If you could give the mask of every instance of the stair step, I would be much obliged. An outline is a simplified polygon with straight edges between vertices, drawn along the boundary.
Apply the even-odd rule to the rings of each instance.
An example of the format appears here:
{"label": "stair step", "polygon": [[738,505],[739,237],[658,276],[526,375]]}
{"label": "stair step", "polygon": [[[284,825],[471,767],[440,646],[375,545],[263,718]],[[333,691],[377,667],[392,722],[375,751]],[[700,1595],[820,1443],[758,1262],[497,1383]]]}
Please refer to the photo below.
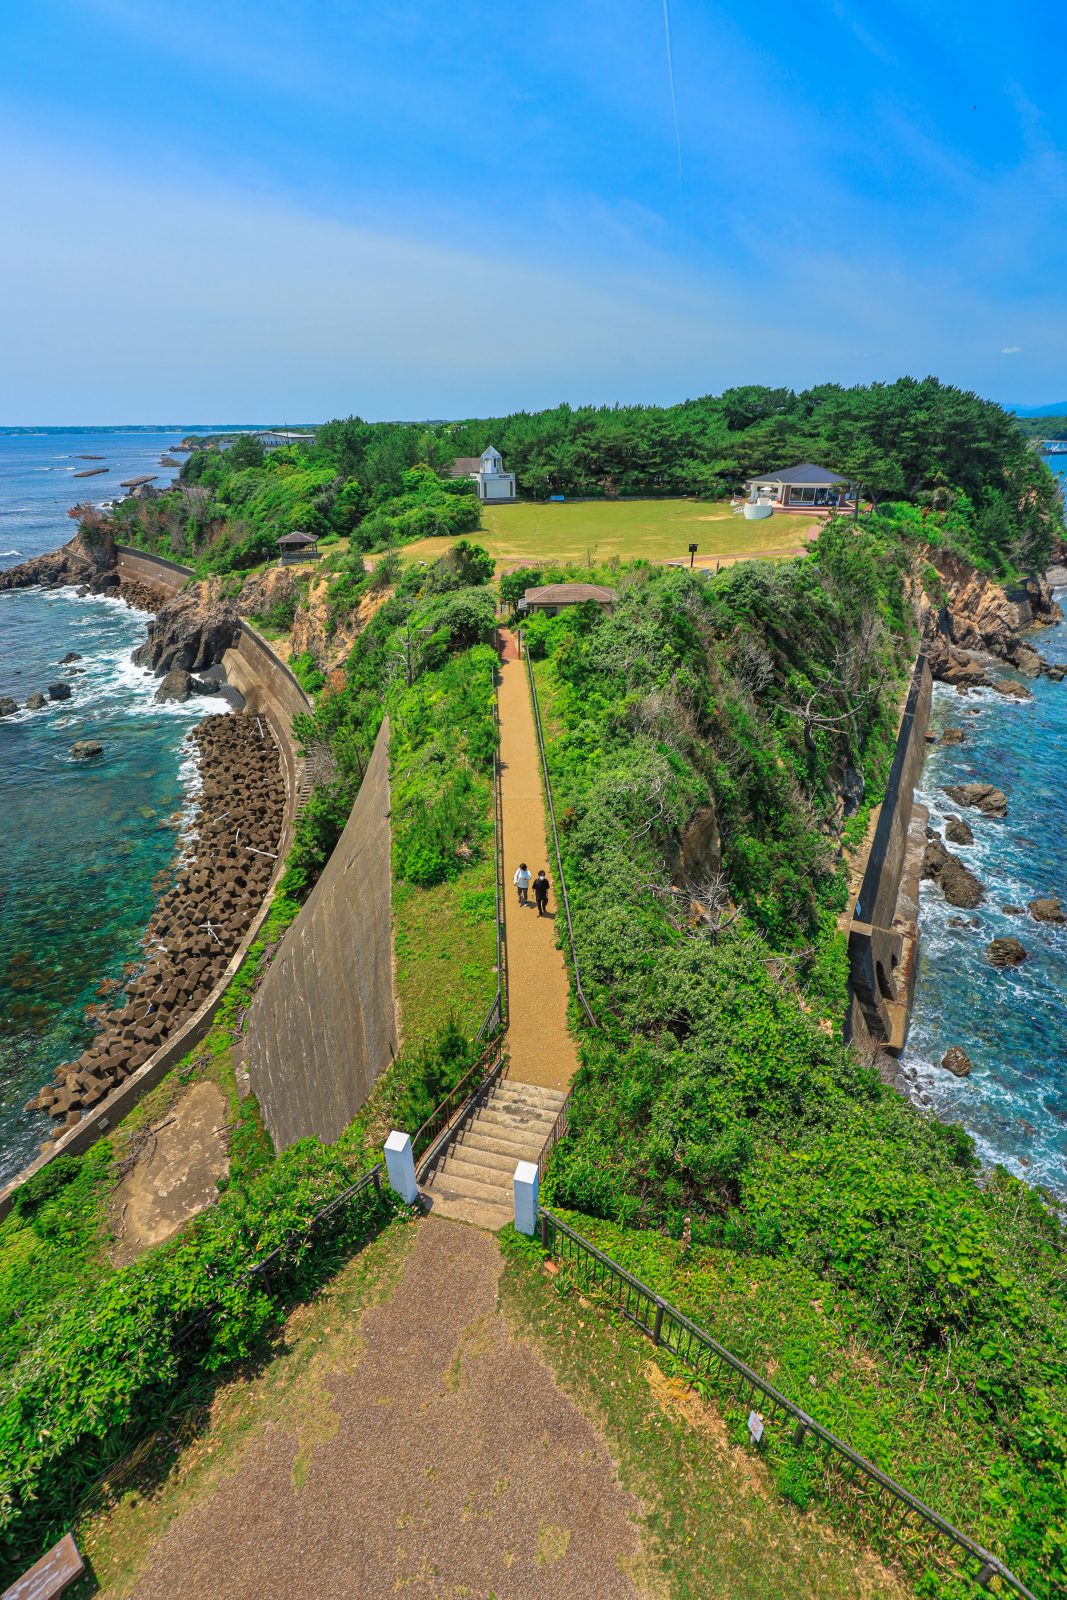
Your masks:
{"label": "stair step", "polygon": [[545,1086],[532,1084],[509,1078],[498,1081],[494,1088],[494,1095],[504,1093],[519,1096],[529,1103],[541,1103],[557,1112],[569,1092]]}
{"label": "stair step", "polygon": [[547,1112],[537,1112],[526,1109],[503,1110],[497,1111],[491,1104],[479,1112],[476,1119],[479,1124],[484,1123],[487,1128],[496,1127],[514,1132],[540,1134],[542,1141],[554,1125],[556,1118]]}
{"label": "stair step", "polygon": [[427,1192],[427,1198],[430,1202],[431,1213],[472,1224],[494,1232],[513,1220],[513,1207],[485,1203],[434,1189]]}
{"label": "stair step", "polygon": [[522,1154],[486,1148],[484,1142],[479,1139],[476,1130],[472,1128],[466,1137],[459,1138],[449,1147],[448,1160],[459,1159],[505,1174],[510,1184],[517,1161],[530,1158]]}
{"label": "stair step", "polygon": [[439,1192],[462,1198],[467,1198],[494,1205],[501,1204],[502,1189],[494,1184],[476,1180],[460,1174],[452,1174],[447,1163],[431,1176],[426,1186],[431,1195]]}
{"label": "stair step", "polygon": [[479,1152],[471,1152],[468,1158],[461,1147],[450,1152],[441,1169],[441,1176],[447,1184],[455,1175],[499,1191],[508,1199],[511,1195],[514,1167],[499,1168],[483,1163],[478,1157]]}
{"label": "stair step", "polygon": [[479,1123],[474,1123],[457,1138],[451,1148],[469,1148],[504,1157],[510,1160],[512,1168],[517,1160],[537,1160],[545,1140],[539,1135],[535,1137],[512,1135],[498,1128],[491,1129]]}

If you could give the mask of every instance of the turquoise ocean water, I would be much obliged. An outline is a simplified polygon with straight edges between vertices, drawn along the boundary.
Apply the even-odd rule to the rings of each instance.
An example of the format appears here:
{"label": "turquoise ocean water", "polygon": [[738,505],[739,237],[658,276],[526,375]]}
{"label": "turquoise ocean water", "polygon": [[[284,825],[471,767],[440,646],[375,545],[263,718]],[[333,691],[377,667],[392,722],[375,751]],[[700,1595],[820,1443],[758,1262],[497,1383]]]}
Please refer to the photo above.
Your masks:
{"label": "turquoise ocean water", "polygon": [[[227,709],[217,698],[162,708],[154,703],[157,680],[132,666],[130,652],[144,639],[147,617],[110,598],[78,596],[68,589],[0,594],[0,693],[20,701],[69,673],[57,664],[69,650],[80,653],[72,700],[0,720],[0,1184],[32,1157],[51,1126],[48,1117],[23,1111],[24,1102],[50,1077],[55,1066],[79,1053],[92,1034],[83,1012],[103,977],[121,977],[125,964],[138,960],[140,939],[153,907],[152,878],[174,860],[182,809],[187,808],[197,773],[186,736],[207,711]],[[162,485],[175,475],[158,465],[160,455],[190,430],[122,431],[0,435],[0,568],[64,543],[76,529],[65,513],[72,502],[116,497],[120,479],[156,471]],[[104,757],[90,764],[73,763],[68,752],[72,741],[90,736],[104,744]],[[105,455],[107,476],[72,482],[72,471],[95,464],[75,459],[82,451]]]}
{"label": "turquoise ocean water", "polygon": [[[952,846],[985,885],[986,899],[974,913],[949,907],[934,883],[922,884],[920,961],[915,1010],[904,1060],[917,1069],[917,1083],[938,1116],[960,1123],[975,1136],[981,1156],[1067,1196],[1067,929],[1004,913],[1000,907],[1058,894],[1067,911],[1067,853],[1064,849],[1067,760],[1067,684],[1038,679],[1030,701],[1011,701],[986,690],[963,697],[944,685],[936,685],[932,727],[964,726],[969,737],[963,746],[934,745],[927,756],[918,798],[931,809],[931,823],[942,831],[946,814],[964,815],[975,835],[973,847]],[[943,785],[973,780],[993,782],[1008,795],[1008,816],[1000,822],[956,807],[943,792]],[[996,971],[984,957],[990,939],[1008,934],[1021,940],[1030,958],[1016,970]],[[1034,645],[1050,660],[1067,663],[1067,622],[1033,634]],[[969,1077],[958,1080],[938,1065],[947,1048],[962,1045],[975,1064]],[[1067,612],[1067,591],[1057,595]]]}

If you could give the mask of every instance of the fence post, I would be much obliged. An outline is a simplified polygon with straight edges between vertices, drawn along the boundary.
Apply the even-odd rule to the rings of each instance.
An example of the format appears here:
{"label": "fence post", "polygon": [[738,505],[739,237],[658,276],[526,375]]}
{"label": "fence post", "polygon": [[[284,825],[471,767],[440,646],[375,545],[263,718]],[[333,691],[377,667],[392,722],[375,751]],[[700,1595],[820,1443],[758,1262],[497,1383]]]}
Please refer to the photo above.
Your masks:
{"label": "fence post", "polygon": [[520,1160],[516,1166],[513,1180],[514,1224],[517,1231],[531,1237],[537,1233],[538,1205],[538,1169],[536,1163]]}
{"label": "fence post", "polygon": [[388,1137],[384,1147],[389,1184],[407,1204],[415,1204],[418,1198],[418,1193],[411,1140],[408,1134],[394,1129]]}
{"label": "fence post", "polygon": [[664,1312],[664,1302],[657,1298],[655,1315],[653,1328],[651,1337],[654,1344],[658,1346],[661,1342],[662,1325]]}

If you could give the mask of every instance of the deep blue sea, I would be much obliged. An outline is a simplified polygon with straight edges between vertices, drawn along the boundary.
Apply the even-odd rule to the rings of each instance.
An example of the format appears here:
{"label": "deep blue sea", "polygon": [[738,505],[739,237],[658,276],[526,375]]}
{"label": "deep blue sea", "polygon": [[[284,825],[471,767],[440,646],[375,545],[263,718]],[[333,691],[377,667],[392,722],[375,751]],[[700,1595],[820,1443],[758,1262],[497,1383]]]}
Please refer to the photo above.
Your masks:
{"label": "deep blue sea", "polygon": [[[115,599],[78,596],[67,590],[0,593],[0,693],[20,702],[62,677],[74,687],[71,700],[0,720],[0,1185],[32,1157],[49,1130],[48,1117],[23,1111],[24,1102],[50,1077],[55,1066],[79,1053],[91,1035],[84,1012],[102,978],[122,976],[124,964],[138,960],[139,942],[153,906],[152,878],[174,860],[182,810],[187,807],[197,777],[186,735],[208,711],[227,709],[223,701],[198,699],[187,706],[156,706],[157,680],[131,665],[130,652],[144,639],[147,617]],[[65,543],[77,526],[65,514],[74,502],[118,497],[120,479],[155,472],[162,486],[175,472],[159,466],[160,455],[192,429],[185,426],[158,432],[122,430],[0,435],[0,568]],[[70,744],[88,736],[104,744],[104,757],[87,765],[70,760]],[[106,463],[108,475],[72,482],[74,470]],[[57,664],[72,649],[80,654],[77,676]],[[81,453],[103,454],[104,462],[79,461]]]}
{"label": "deep blue sea", "polygon": [[[935,883],[922,884],[920,962],[915,1011],[904,1060],[918,1069],[918,1081],[939,1117],[960,1123],[975,1137],[981,1156],[1065,1196],[1067,1186],[1067,929],[1004,913],[1000,907],[1057,894],[1067,911],[1067,853],[1064,849],[1067,760],[1067,681],[1058,685],[1043,678],[1031,683],[1033,699],[1013,702],[986,690],[962,696],[946,686],[936,685],[932,729],[953,725],[967,729],[967,743],[956,746],[933,745],[927,757],[918,798],[931,809],[931,823],[943,832],[945,815],[964,816],[975,834],[973,846],[950,846],[979,875],[987,897],[974,913],[949,907]],[[1009,797],[1007,818],[999,822],[953,805],[942,786],[972,780],[993,782]],[[990,939],[1008,934],[1021,940],[1030,958],[1017,969],[998,971],[984,957]],[[1067,623],[1032,634],[1034,645],[1050,660],[1067,663]],[[963,1046],[975,1064],[969,1077],[958,1080],[938,1064],[951,1045]],[[1067,611],[1067,591],[1057,595]]]}

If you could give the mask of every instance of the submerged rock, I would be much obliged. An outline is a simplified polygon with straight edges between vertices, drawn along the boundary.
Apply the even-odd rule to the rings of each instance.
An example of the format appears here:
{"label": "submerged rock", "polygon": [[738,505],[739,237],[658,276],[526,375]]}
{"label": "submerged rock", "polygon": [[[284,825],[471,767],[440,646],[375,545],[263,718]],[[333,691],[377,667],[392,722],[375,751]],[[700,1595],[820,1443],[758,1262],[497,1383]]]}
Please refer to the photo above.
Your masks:
{"label": "submerged rock", "polygon": [[1008,915],[1025,915],[1025,907],[1012,904],[1005,904],[1000,907],[1002,913]]}
{"label": "submerged rock", "polygon": [[961,1047],[953,1046],[946,1052],[941,1062],[942,1067],[958,1077],[966,1077],[972,1070],[973,1065],[968,1055]]}
{"label": "submerged rock", "polygon": [[71,744],[70,753],[74,760],[86,760],[94,758],[103,753],[103,745],[97,741],[89,740],[81,740]]}
{"label": "submerged rock", "polygon": [[7,695],[0,698],[0,717],[8,716],[14,713],[19,709],[16,701]]}
{"label": "submerged rock", "polygon": [[37,710],[45,708],[48,703],[47,697],[42,692],[36,692],[29,697],[25,703],[26,709]]}
{"label": "submerged rock", "polygon": [[976,808],[987,816],[998,818],[1006,817],[1007,807],[1007,799],[1004,793],[991,784],[974,782],[962,784],[945,786],[944,792],[959,805]]}
{"label": "submerged rock", "polygon": [[65,666],[83,659],[82,655],[78,652],[74,651],[69,651],[63,656],[58,664],[62,666]]}
{"label": "submerged rock", "polygon": [[58,681],[48,686],[48,696],[51,701],[64,701],[70,699],[72,694],[72,688],[70,684],[63,681]]}
{"label": "submerged rock", "polygon": [[1029,909],[1035,920],[1058,925],[1067,922],[1067,917],[1064,913],[1058,897],[1033,898],[1028,904]]}
{"label": "submerged rock", "polygon": [[941,742],[945,745],[959,745],[966,741],[967,735],[965,730],[954,726],[944,727],[941,737]]}
{"label": "submerged rock", "polygon": [[1002,696],[1024,700],[1032,698],[1032,692],[1024,685],[1014,680],[1001,679],[994,682],[992,686],[995,691]]}
{"label": "submerged rock", "polygon": [[1001,968],[1014,967],[1019,965],[1028,958],[1028,953],[1019,941],[1012,936],[994,938],[988,946],[986,952],[987,959],[994,967]]}
{"label": "submerged rock", "polygon": [[945,837],[951,843],[969,845],[974,842],[973,832],[968,824],[958,817],[951,816],[946,819]]}

